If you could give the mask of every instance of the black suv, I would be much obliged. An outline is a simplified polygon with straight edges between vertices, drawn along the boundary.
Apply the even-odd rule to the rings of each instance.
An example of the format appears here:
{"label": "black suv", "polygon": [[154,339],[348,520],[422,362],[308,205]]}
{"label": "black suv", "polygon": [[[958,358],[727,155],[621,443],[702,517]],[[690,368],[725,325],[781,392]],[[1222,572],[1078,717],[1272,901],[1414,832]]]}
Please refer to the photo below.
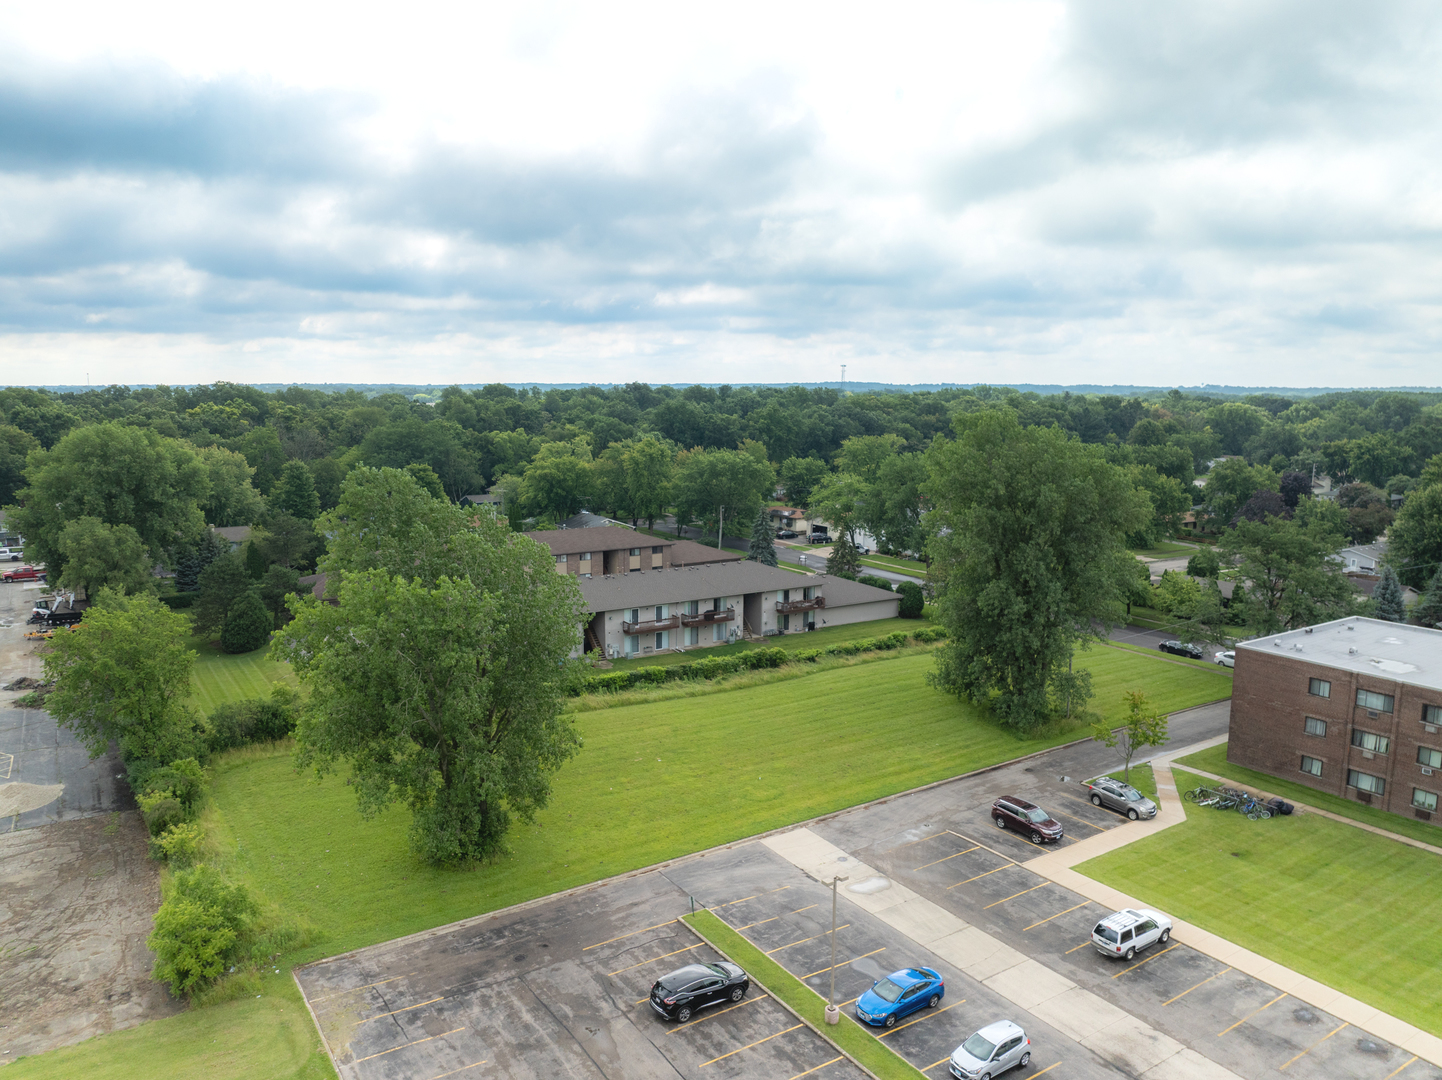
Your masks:
{"label": "black suv", "polygon": [[1041,808],[1015,796],[1004,796],[995,801],[991,810],[992,818],[999,829],[1016,829],[1036,844],[1059,841],[1064,834],[1063,826]]}
{"label": "black suv", "polygon": [[712,964],[692,964],[676,970],[664,976],[653,985],[650,997],[651,1006],[665,1018],[685,1023],[700,1009],[726,1001],[741,1002],[749,987],[749,976],[738,966],[725,961]]}
{"label": "black suv", "polygon": [[1203,649],[1195,644],[1173,640],[1159,643],[1158,647],[1161,651],[1198,660],[1204,659]]}

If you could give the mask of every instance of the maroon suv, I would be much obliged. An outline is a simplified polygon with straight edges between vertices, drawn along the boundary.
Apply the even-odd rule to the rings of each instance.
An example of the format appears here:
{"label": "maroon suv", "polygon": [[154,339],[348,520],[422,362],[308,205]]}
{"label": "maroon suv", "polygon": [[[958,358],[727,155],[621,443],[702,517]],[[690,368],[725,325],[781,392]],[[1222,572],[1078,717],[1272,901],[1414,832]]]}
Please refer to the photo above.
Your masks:
{"label": "maroon suv", "polygon": [[1015,796],[1003,796],[994,802],[991,812],[994,821],[998,828],[1016,830],[1036,844],[1059,841],[1064,834],[1062,825],[1041,808]]}

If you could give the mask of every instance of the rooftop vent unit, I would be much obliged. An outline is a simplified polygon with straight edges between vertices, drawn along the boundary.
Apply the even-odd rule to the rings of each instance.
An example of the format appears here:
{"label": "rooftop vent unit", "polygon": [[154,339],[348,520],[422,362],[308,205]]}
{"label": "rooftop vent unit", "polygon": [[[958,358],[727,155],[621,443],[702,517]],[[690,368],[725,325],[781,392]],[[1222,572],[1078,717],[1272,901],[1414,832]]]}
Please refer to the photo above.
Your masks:
{"label": "rooftop vent unit", "polygon": [[1294,643],[1294,650],[1299,652],[1303,651],[1303,645],[1300,643]]}
{"label": "rooftop vent unit", "polygon": [[1309,627],[1307,627],[1304,632],[1308,634],[1310,634],[1313,632],[1313,628]]}
{"label": "rooftop vent unit", "polygon": [[1354,647],[1349,647],[1349,655],[1354,655],[1357,653],[1357,649]]}

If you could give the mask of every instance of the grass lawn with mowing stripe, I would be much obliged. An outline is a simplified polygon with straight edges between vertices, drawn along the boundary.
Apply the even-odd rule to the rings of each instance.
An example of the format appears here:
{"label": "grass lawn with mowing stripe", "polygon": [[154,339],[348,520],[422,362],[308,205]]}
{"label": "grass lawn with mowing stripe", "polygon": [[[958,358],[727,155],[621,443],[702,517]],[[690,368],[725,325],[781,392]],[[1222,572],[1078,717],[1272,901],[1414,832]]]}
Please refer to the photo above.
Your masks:
{"label": "grass lawn with mowing stripe", "polygon": [[[1238,814],[1186,804],[1186,822],[1075,867],[1080,872],[1415,1025],[1442,1036],[1442,983],[1435,975],[1442,963],[1442,892],[1436,888],[1442,857],[1310,813],[1253,822]],[[1174,774],[1180,791],[1204,781],[1179,769]]]}
{"label": "grass lawn with mowing stripe", "polygon": [[234,655],[225,653],[217,646],[197,635],[191,639],[190,645],[197,653],[193,675],[195,690],[192,700],[199,710],[207,715],[218,705],[247,698],[269,697],[273,683],[283,682],[295,687],[297,681],[289,666],[268,659],[268,649],[262,648],[249,653]]}
{"label": "grass lawn with mowing stripe", "polygon": [[689,663],[709,657],[723,656],[758,648],[778,647],[790,651],[813,649],[860,640],[883,637],[896,631],[913,632],[936,625],[928,618],[914,619],[893,618],[824,628],[805,633],[782,634],[759,641],[742,640],[731,644],[690,649],[682,653],[666,652],[630,659],[618,659],[611,661],[617,670],[635,667],[660,666]]}

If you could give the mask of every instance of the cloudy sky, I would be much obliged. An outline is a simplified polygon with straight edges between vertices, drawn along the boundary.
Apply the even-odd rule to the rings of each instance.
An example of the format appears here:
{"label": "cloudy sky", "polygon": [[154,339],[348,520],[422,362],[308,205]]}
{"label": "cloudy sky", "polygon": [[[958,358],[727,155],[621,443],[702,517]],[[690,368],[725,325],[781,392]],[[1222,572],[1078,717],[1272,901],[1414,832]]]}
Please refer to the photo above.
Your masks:
{"label": "cloudy sky", "polygon": [[137,3],[7,5],[0,41],[0,381],[18,383],[255,381],[798,381],[851,380],[1284,385],[1442,385],[1442,79],[1442,10],[1433,4],[1155,2],[715,5],[248,3]]}

